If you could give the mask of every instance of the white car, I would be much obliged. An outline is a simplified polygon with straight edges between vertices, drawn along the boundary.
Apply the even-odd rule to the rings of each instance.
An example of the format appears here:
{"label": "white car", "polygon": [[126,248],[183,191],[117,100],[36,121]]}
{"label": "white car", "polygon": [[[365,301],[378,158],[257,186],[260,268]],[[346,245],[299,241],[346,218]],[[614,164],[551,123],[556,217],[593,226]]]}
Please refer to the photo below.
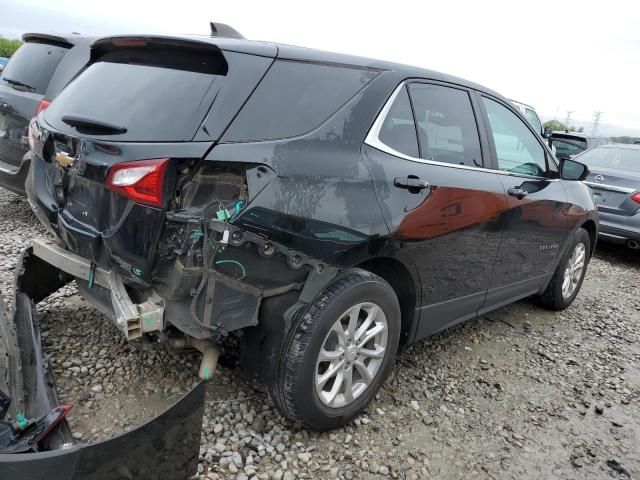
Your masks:
{"label": "white car", "polygon": [[[525,118],[534,129],[544,138],[546,139],[543,125],[535,109],[531,106],[514,100],[509,100],[512,104]],[[549,144],[555,157],[556,154],[556,149],[554,145],[549,142]]]}

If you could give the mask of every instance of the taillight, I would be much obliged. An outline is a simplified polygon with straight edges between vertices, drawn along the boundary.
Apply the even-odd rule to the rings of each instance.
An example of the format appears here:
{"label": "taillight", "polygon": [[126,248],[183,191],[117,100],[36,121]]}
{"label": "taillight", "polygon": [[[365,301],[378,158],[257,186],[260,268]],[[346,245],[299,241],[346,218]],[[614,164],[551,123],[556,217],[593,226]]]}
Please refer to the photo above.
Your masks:
{"label": "taillight", "polygon": [[38,105],[37,108],[36,112],[36,116],[46,109],[47,109],[51,102],[48,100],[46,100],[42,99]]}
{"label": "taillight", "polygon": [[640,204],[640,192],[635,192],[631,197],[632,200]]}
{"label": "taillight", "polygon": [[165,172],[169,162],[169,158],[162,158],[120,163],[112,166],[109,170],[107,177],[107,187],[114,191],[118,192],[140,204],[161,208],[163,205],[163,192]]}

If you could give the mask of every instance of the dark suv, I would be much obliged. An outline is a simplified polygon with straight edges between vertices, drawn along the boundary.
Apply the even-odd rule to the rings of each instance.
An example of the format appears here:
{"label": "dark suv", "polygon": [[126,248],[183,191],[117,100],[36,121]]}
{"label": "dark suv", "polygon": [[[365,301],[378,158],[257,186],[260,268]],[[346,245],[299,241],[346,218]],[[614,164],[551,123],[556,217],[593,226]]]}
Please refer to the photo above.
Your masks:
{"label": "dark suv", "polygon": [[204,352],[199,376],[210,379],[217,359],[216,341],[233,331],[244,330],[243,366],[266,384],[273,399],[286,415],[316,430],[341,426],[366,406],[390,372],[398,347],[533,294],[548,308],[565,309],[576,297],[598,234],[597,210],[583,179],[587,168],[569,159],[558,164],[540,136],[503,96],[475,84],[428,70],[284,45],[205,37],[126,36],[94,41],[89,65],[32,125],[33,160],[27,183],[28,199],[41,221],[55,233],[56,242],[35,241],[19,285],[36,299],[74,279],[83,297],[109,316],[129,340],[148,333],[177,347],[193,346]]}
{"label": "dark suv", "polygon": [[12,57],[0,75],[0,186],[20,194],[24,195],[24,183],[29,167],[28,141],[27,133],[30,120],[47,106],[89,60],[89,38],[77,35],[64,36],[35,33],[30,33],[23,36],[24,43]]}
{"label": "dark suv", "polygon": [[556,156],[559,160],[566,159],[570,159],[586,150],[599,146],[613,143],[611,139],[607,137],[596,136],[588,135],[583,133],[575,132],[552,132],[548,142],[556,148]]}

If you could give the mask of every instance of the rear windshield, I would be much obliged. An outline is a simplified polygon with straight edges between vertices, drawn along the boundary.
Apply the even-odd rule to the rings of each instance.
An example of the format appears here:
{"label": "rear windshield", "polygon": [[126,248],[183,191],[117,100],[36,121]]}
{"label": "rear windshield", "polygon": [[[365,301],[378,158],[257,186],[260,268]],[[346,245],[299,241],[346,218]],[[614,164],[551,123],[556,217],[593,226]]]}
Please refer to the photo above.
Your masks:
{"label": "rear windshield", "polygon": [[556,144],[556,141],[574,144],[581,147],[584,149],[588,148],[587,147],[587,143],[586,139],[582,138],[572,137],[566,137],[553,135],[552,140],[553,143]]}
{"label": "rear windshield", "polygon": [[91,132],[92,137],[123,141],[187,141],[193,138],[215,96],[216,79],[227,74],[227,65],[223,55],[217,48],[189,49],[139,49],[121,49],[105,53],[93,63],[61,93],[45,112],[44,119],[55,128],[63,132],[76,135],[86,133],[68,125],[64,120],[72,116],[121,127],[125,132]]}
{"label": "rear windshield", "polygon": [[301,135],[314,129],[324,122],[379,73],[375,71],[340,66],[282,60],[278,60],[273,65],[230,127],[222,140],[231,142],[267,140],[285,138]]}
{"label": "rear windshield", "polygon": [[0,79],[0,83],[11,86],[17,89],[44,95],[50,80],[58,65],[67,52],[68,48],[41,43],[26,43],[18,49],[2,72]]}
{"label": "rear windshield", "polygon": [[635,172],[640,173],[640,149],[622,148],[613,148],[607,147],[605,148],[594,148],[583,153],[577,160],[591,167],[603,167]]}

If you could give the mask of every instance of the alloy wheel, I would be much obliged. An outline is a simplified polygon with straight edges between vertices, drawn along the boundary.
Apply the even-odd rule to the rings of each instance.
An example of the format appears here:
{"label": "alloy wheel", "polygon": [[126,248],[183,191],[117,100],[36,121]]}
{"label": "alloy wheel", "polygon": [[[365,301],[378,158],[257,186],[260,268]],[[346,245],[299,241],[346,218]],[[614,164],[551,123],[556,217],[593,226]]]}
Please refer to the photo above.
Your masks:
{"label": "alloy wheel", "polygon": [[347,406],[363,394],[372,383],[379,371],[386,354],[388,339],[388,325],[386,316],[379,306],[371,302],[363,302],[352,307],[342,314],[332,326],[323,343],[316,362],[315,377],[316,392],[321,402],[326,406],[336,408]]}
{"label": "alloy wheel", "polygon": [[565,300],[570,298],[575,292],[582,276],[583,271],[585,267],[586,255],[586,246],[582,243],[578,243],[575,247],[565,269],[562,287],[562,294]]}

